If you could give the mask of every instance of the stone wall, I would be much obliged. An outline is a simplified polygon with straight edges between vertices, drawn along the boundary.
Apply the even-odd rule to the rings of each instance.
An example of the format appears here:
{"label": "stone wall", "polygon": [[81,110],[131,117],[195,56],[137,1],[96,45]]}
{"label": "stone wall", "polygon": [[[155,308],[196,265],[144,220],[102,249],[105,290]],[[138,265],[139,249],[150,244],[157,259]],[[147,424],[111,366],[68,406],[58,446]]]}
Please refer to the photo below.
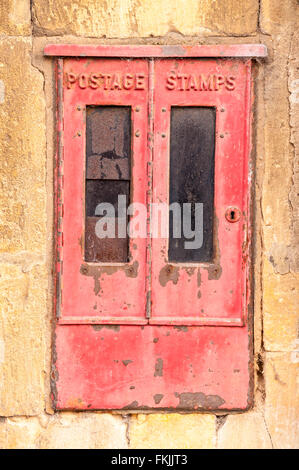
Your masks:
{"label": "stone wall", "polygon": [[[0,448],[292,448],[299,447],[298,426],[299,419],[298,386],[299,341],[298,336],[299,286],[299,136],[298,126],[299,90],[298,1],[262,0],[125,0],[2,0],[0,7],[0,131],[1,171],[0,213]],[[52,63],[42,53],[45,43],[72,43],[131,44],[168,44],[263,43],[268,46],[269,58],[255,68],[255,116],[254,149],[256,160],[254,263],[255,284],[255,407],[246,413],[225,415],[168,413],[128,415],[94,412],[54,412],[51,406],[49,380],[51,354],[52,308],[53,211],[54,97]]]}

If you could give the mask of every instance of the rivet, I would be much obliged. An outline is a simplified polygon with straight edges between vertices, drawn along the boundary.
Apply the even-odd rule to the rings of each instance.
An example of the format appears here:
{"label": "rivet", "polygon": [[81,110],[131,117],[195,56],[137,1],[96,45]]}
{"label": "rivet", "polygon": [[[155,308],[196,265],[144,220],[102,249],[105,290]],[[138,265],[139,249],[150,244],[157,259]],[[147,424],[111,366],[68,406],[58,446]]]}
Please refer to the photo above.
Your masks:
{"label": "rivet", "polygon": [[138,129],[135,133],[135,136],[138,137],[140,136],[140,132]]}
{"label": "rivet", "polygon": [[166,134],[164,133],[162,133],[162,138],[165,138],[166,136]]}
{"label": "rivet", "polygon": [[166,112],[166,108],[164,106],[162,109],[162,112]]}
{"label": "rivet", "polygon": [[224,134],[220,134],[220,138],[224,138]]}
{"label": "rivet", "polygon": [[77,135],[77,136],[81,136],[82,135],[80,130],[79,132],[78,130]]}
{"label": "rivet", "polygon": [[78,105],[77,108],[78,111],[81,111],[81,106]]}
{"label": "rivet", "polygon": [[223,108],[222,107],[220,111],[222,112],[225,112],[225,109]]}
{"label": "rivet", "polygon": [[139,112],[140,111],[140,107],[138,105],[135,109],[136,112]]}

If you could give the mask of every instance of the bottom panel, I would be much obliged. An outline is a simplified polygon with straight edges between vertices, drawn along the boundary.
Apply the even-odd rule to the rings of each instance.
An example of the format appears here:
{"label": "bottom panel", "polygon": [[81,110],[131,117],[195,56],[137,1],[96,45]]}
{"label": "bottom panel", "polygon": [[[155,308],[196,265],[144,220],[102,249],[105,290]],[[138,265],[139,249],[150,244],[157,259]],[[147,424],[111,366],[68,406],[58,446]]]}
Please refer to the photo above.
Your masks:
{"label": "bottom panel", "polygon": [[246,410],[251,404],[250,342],[247,328],[220,327],[155,326],[103,325],[56,325],[56,346],[52,390],[55,409],[90,409],[141,410],[156,409],[193,411],[198,410]]}

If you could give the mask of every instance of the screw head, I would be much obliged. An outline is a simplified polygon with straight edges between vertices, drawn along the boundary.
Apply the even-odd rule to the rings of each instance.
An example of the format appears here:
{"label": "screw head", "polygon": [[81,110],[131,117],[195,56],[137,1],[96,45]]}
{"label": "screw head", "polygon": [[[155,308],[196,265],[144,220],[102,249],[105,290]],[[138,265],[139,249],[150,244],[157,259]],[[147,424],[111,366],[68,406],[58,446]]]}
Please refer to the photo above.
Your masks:
{"label": "screw head", "polygon": [[140,132],[138,129],[135,133],[135,136],[138,137],[140,136]]}
{"label": "screw head", "polygon": [[162,138],[165,138],[166,136],[166,134],[164,133],[162,133]]}
{"label": "screw head", "polygon": [[162,109],[162,112],[166,112],[166,108],[164,106]]}
{"label": "screw head", "polygon": [[136,112],[139,112],[140,111],[140,107],[138,105],[135,109]]}

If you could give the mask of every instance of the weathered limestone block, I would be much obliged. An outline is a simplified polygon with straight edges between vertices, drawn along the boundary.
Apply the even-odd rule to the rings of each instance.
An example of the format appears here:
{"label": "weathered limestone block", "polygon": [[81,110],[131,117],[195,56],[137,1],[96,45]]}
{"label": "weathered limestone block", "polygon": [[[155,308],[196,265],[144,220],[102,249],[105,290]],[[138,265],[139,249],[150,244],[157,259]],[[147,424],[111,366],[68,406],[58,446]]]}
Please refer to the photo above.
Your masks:
{"label": "weathered limestone block", "polygon": [[215,416],[206,414],[150,414],[148,415],[136,415],[131,418],[129,430],[130,448],[160,448],[169,449],[176,448],[180,449],[195,448],[195,449],[214,448],[215,444],[216,426],[216,420]]}
{"label": "weathered limestone block", "polygon": [[237,0],[216,1],[206,0],[174,0],[145,0],[141,2],[137,0],[128,0],[120,2],[116,0],[109,1],[103,0],[58,0],[54,2],[50,0],[33,0],[34,25],[35,33],[42,35],[44,34],[55,35],[72,34],[80,36],[99,37],[104,36],[114,38],[162,36],[169,32],[176,32],[186,35],[239,35],[243,36],[255,33],[257,26],[258,0],[247,0],[246,2]]}
{"label": "weathered limestone block", "polygon": [[46,155],[45,150],[45,107],[43,91],[43,75],[31,65],[31,39],[11,38],[1,40],[0,49],[1,64],[0,69],[0,179],[1,183],[0,204],[0,252],[15,252],[23,250],[40,253],[44,251],[46,237],[45,170]]}
{"label": "weathered limestone block", "polygon": [[299,385],[298,381],[299,361],[299,347],[298,350],[290,353],[266,353],[265,372],[266,400],[265,407],[265,417],[268,429],[272,439],[273,447],[286,449],[299,448]]}
{"label": "weathered limestone block", "polygon": [[14,36],[22,35],[26,36],[31,34],[31,19],[30,4],[30,0],[1,0],[0,7],[0,35],[16,35]]}
{"label": "weathered limestone block", "polygon": [[289,90],[290,122],[291,130],[291,135],[290,140],[293,146],[293,166],[292,185],[289,197],[292,210],[292,236],[291,245],[292,249],[290,267],[294,271],[299,272],[299,128],[298,124],[299,120],[299,40],[299,7],[298,9],[298,21],[291,42],[291,50],[289,60],[289,68],[288,66],[289,76],[288,84]]}
{"label": "weathered limestone block", "polygon": [[222,449],[271,449],[272,445],[270,437],[266,427],[265,421],[260,411],[252,411],[246,413],[231,415],[227,416],[225,422],[218,432],[217,448]]}
{"label": "weathered limestone block", "polygon": [[43,94],[43,75],[31,65],[31,40],[22,38],[3,38],[0,45],[1,64],[0,69],[0,177],[1,185],[0,204],[0,415],[28,415],[40,413],[44,406],[44,349],[43,340],[45,332],[46,299],[48,283],[45,264],[46,246],[45,161],[45,108]]}
{"label": "weathered limestone block", "polygon": [[30,271],[26,272],[26,266],[12,259],[10,264],[0,262],[0,308],[1,312],[0,323],[0,416],[27,415],[39,414],[44,408],[44,375],[45,371],[44,356],[43,332],[46,307],[46,297],[47,273],[44,265],[38,265],[42,262],[35,259],[35,265],[31,267]]}
{"label": "weathered limestone block", "polygon": [[60,413],[50,418],[46,429],[40,435],[36,443],[37,448],[49,448],[53,449],[66,448],[83,448],[87,449],[98,448],[122,449],[127,448],[126,433],[126,425],[121,416],[97,413]]}
{"label": "weathered limestone block", "polygon": [[122,449],[127,448],[126,433],[126,425],[120,416],[98,413],[67,413],[59,413],[51,417],[44,415],[38,418],[8,418],[0,421],[0,448],[13,449],[83,449]]}
{"label": "weathered limestone block", "polygon": [[278,33],[280,29],[284,28],[287,23],[295,20],[298,13],[298,4],[297,0],[284,0],[283,5],[281,0],[261,0],[260,19],[260,27],[262,32],[268,34],[273,34]]}
{"label": "weathered limestone block", "polygon": [[273,36],[270,45],[270,56],[265,66],[264,103],[264,174],[262,189],[263,237],[264,255],[262,279],[263,291],[263,307],[264,343],[267,351],[291,351],[296,347],[297,325],[299,310],[298,264],[296,260],[298,256],[298,239],[295,235],[296,210],[292,204],[290,194],[296,194],[296,201],[299,193],[299,187],[295,180],[294,173],[294,149],[291,142],[290,123],[290,107],[288,87],[290,60],[289,56],[296,29],[296,20],[298,9],[297,2],[292,0],[286,1],[282,10],[279,0],[271,1],[263,0],[261,4],[261,22],[262,30]]}
{"label": "weathered limestone block", "polygon": [[264,346],[267,351],[293,351],[298,343],[298,333],[299,295],[298,289],[299,283],[299,273],[290,273],[283,275],[273,274],[273,267],[269,261],[265,260],[264,267],[264,274],[263,285],[264,291],[263,295],[264,311],[263,329],[264,341]]}

